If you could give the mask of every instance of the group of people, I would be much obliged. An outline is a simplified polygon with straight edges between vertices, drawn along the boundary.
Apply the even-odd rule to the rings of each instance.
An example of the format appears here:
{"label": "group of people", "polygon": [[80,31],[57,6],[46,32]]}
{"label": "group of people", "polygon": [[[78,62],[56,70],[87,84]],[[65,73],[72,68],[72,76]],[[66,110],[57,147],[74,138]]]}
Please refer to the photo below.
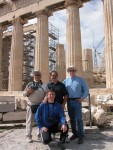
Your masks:
{"label": "group of people", "polygon": [[[65,105],[67,102],[67,106],[72,132],[73,133],[69,140],[75,140],[73,139],[78,138],[78,144],[82,144],[84,140],[84,132],[82,116],[82,103],[86,97],[87,97],[89,92],[88,87],[85,81],[80,77],[76,76],[77,70],[74,66],[71,66],[67,68],[67,72],[71,75],[62,82],[58,81],[58,74],[55,70],[50,73],[50,81],[47,85],[42,82],[41,78],[42,76],[40,71],[34,71],[33,81],[29,83],[28,84],[25,89],[23,95],[28,97],[28,101],[26,119],[26,134],[28,142],[32,142],[32,125],[34,120],[36,120],[36,123],[38,127],[38,134],[41,135],[42,142],[45,144],[49,144],[52,140],[52,134],[54,135],[55,133],[60,132],[60,138],[58,143],[58,147],[61,149],[65,149],[64,145],[66,138],[68,135],[68,125],[64,113]],[[75,127],[77,123],[78,127]]]}

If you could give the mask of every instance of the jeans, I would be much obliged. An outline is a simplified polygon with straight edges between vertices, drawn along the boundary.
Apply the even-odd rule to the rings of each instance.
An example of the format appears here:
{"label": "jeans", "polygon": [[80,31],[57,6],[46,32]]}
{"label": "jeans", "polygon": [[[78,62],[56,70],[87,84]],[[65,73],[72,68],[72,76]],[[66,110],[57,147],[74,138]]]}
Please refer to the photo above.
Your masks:
{"label": "jeans", "polygon": [[[75,135],[79,134],[78,135],[79,138],[83,138],[84,136],[83,124],[82,115],[82,107],[81,103],[77,100],[68,100],[67,103],[68,112],[70,119],[70,120],[72,131],[73,134]],[[76,126],[76,122],[77,121],[78,126],[78,130],[77,132]]]}

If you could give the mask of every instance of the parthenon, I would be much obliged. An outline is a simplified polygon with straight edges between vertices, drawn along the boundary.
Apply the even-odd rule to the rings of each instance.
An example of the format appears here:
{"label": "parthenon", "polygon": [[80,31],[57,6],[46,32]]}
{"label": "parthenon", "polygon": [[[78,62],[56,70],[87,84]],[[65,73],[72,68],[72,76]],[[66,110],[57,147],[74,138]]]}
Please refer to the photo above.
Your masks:
{"label": "parthenon", "polygon": [[[35,27],[36,33],[36,39],[34,51],[34,70],[41,70],[43,77],[43,81],[46,83],[49,79],[48,75],[49,73],[49,61],[48,32],[48,17],[52,15],[56,11],[66,9],[67,14],[66,33],[66,42],[67,46],[66,51],[66,67],[73,65],[77,66],[79,69],[78,75],[84,76],[82,61],[82,55],[81,38],[80,23],[79,8],[83,7],[83,4],[92,0],[54,0],[56,1],[50,0],[1,0],[0,3],[0,90],[2,90],[1,85],[2,85],[3,71],[2,61],[4,52],[3,51],[3,37],[4,33],[8,28],[9,26],[13,26],[11,46],[10,55],[9,66],[8,87],[8,91],[22,91],[22,84],[23,78],[22,80],[23,68],[23,50],[24,52],[23,39],[24,29],[23,25],[26,24],[29,19],[37,18],[37,23]],[[112,11],[113,2],[110,0],[104,0],[104,10],[105,32],[105,49],[106,71],[106,88],[113,88],[113,59],[112,54],[113,48],[112,43],[113,45],[112,38],[113,38],[112,33],[113,19],[112,21],[113,16]],[[8,56],[9,51],[6,50],[7,56]]]}
{"label": "parthenon", "polygon": [[[23,91],[27,83],[32,80],[34,70],[40,70],[42,74],[42,80],[45,84],[50,81],[49,74],[51,70],[56,70],[58,73],[58,80],[62,82],[68,75],[66,68],[70,66],[75,66],[78,70],[77,75],[83,77],[86,81],[89,87],[89,92],[87,98],[80,104],[82,107],[82,113],[84,126],[85,140],[85,144],[80,146],[76,144],[76,140],[66,145],[67,149],[88,150],[99,149],[110,150],[113,146],[113,130],[112,132],[113,126],[113,0],[100,0],[98,7],[97,5],[99,0],[0,0],[0,140],[0,149],[29,150],[56,149],[56,142],[58,139],[59,134],[56,135],[57,138],[52,144],[44,145],[37,139],[37,128],[33,128],[33,143],[31,144],[26,143],[25,132],[26,109],[28,105],[28,97],[23,97]],[[103,10],[102,14],[104,19],[104,35],[105,39],[104,52],[104,68],[102,72],[95,67],[95,63],[92,56],[96,51],[93,46],[89,47],[82,48],[81,23],[81,9],[89,3],[92,5],[91,12],[93,5],[97,6],[100,12],[100,4]],[[50,24],[49,19],[54,13],[64,9],[66,10],[66,19],[62,17],[66,23],[66,44],[59,42],[60,33],[60,29],[55,26],[54,19]],[[70,135],[70,121],[67,109],[65,109],[66,122],[69,124],[69,137]],[[89,13],[89,9],[86,7],[89,16],[93,19],[92,15]],[[34,24],[28,24],[32,20]],[[73,98],[73,100],[77,99],[77,104],[79,98]],[[54,120],[53,113],[52,116],[52,120]],[[98,81],[96,85],[95,79]],[[86,34],[85,38],[89,37]],[[86,22],[88,21],[84,16]],[[97,9],[93,10],[97,12]],[[101,81],[98,77],[101,77]],[[90,30],[88,26],[88,30]],[[54,112],[54,105],[53,110]],[[42,89],[38,86],[42,90]]]}

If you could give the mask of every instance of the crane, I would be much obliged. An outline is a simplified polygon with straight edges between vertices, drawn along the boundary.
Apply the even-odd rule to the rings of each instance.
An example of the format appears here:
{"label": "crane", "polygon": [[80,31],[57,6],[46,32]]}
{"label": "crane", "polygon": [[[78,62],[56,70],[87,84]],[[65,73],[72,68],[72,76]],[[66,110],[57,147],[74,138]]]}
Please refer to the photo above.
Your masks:
{"label": "crane", "polygon": [[103,63],[102,59],[104,58],[101,56],[101,52],[98,51],[98,50],[103,43],[104,41],[104,36],[95,48],[94,46],[94,68],[97,69],[98,69],[99,65],[98,67],[98,61],[97,57],[99,57]]}

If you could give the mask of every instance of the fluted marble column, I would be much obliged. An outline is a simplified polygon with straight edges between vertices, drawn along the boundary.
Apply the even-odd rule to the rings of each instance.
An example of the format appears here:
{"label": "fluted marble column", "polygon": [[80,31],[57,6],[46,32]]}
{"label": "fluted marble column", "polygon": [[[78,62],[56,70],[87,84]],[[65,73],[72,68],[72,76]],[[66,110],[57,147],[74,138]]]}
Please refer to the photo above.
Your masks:
{"label": "fluted marble column", "polygon": [[35,51],[34,70],[40,70],[42,74],[42,78],[43,82],[47,83],[49,80],[49,50],[48,46],[49,48],[48,43],[48,12],[44,10],[43,11],[37,12],[37,22],[36,37],[36,44]]}
{"label": "fluted marble column", "polygon": [[[79,7],[82,6],[82,3],[76,3],[79,1],[73,0],[66,0],[66,4],[65,2],[67,13],[67,26],[66,31],[67,29],[66,38],[67,47],[66,54],[66,68],[70,66],[76,66],[78,70],[78,75],[82,76],[83,72],[82,65],[82,55],[81,40],[80,23],[79,11]],[[79,2],[81,2],[80,0]]]}
{"label": "fluted marble column", "polygon": [[104,17],[105,33],[105,54],[106,70],[106,87],[109,88],[113,88],[113,0],[104,0]]}
{"label": "fluted marble column", "polygon": [[16,18],[18,19],[14,19],[13,22],[12,40],[11,47],[10,59],[9,74],[9,79],[8,90],[11,91],[21,91],[22,89],[23,80],[22,82],[23,69],[23,48],[24,50],[23,41],[23,20],[20,18]]}
{"label": "fluted marble column", "polygon": [[63,81],[66,77],[66,69],[65,58],[65,54],[64,45],[62,44],[57,44],[56,51],[57,56],[56,54],[57,58],[56,65],[56,69],[58,73],[58,77],[59,81]]}
{"label": "fluted marble column", "polygon": [[93,65],[92,50],[90,49],[84,49],[82,52],[83,67],[84,75],[84,77],[89,87],[93,87],[94,80],[93,71]]}
{"label": "fluted marble column", "polygon": [[3,40],[3,28],[1,24],[0,27],[0,90],[2,90],[2,54]]}

